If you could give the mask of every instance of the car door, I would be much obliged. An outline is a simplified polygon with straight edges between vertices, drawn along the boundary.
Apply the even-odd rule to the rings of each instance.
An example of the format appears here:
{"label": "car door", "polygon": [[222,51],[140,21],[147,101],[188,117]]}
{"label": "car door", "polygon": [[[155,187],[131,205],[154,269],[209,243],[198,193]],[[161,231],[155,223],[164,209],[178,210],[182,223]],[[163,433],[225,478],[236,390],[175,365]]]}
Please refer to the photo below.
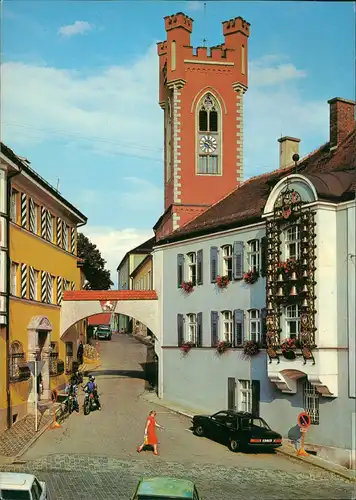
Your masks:
{"label": "car door", "polygon": [[226,433],[226,427],[225,425],[228,415],[226,411],[221,411],[211,416],[210,421],[210,434],[212,438],[221,441]]}

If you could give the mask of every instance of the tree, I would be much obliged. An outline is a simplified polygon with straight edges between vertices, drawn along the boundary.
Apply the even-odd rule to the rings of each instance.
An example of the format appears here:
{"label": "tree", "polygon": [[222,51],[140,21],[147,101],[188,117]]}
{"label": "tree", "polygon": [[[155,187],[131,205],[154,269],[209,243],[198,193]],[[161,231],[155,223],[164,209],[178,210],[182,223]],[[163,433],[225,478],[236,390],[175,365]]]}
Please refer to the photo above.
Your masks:
{"label": "tree", "polygon": [[102,258],[101,254],[96,245],[91,242],[84,234],[78,232],[78,240],[77,244],[78,252],[78,257],[84,260],[83,271],[85,277],[87,281],[85,288],[88,288],[94,290],[108,290],[113,284],[110,278],[110,270],[105,269],[106,261]]}

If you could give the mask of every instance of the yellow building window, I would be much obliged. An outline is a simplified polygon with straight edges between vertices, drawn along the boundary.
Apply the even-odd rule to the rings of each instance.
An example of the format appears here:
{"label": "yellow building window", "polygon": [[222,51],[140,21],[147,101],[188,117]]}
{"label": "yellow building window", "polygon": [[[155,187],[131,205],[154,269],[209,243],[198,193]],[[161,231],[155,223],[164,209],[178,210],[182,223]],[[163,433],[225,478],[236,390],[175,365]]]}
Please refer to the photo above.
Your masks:
{"label": "yellow building window", "polygon": [[25,355],[22,344],[18,341],[14,341],[11,345],[10,350],[10,378],[11,382],[16,382],[29,379],[30,373],[27,365]]}
{"label": "yellow building window", "polygon": [[14,189],[13,188],[11,192],[10,209],[10,218],[12,222],[17,223],[18,209],[17,211],[18,199],[18,191],[17,191]]}
{"label": "yellow building window", "polygon": [[11,272],[10,281],[11,279],[10,287],[10,291],[13,296],[17,296],[19,292],[18,281],[18,270],[19,266],[17,263],[13,262],[11,264]]}

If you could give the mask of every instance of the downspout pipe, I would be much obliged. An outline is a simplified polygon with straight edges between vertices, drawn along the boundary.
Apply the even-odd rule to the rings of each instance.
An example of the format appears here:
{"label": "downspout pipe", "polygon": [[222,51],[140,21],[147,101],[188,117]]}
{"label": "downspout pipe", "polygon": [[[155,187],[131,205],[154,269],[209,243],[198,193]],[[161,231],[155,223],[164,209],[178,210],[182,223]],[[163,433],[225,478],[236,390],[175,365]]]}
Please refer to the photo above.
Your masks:
{"label": "downspout pipe", "polygon": [[10,358],[11,354],[10,347],[10,301],[11,269],[10,246],[10,222],[11,224],[10,210],[12,186],[11,179],[23,172],[21,167],[20,170],[12,174],[8,174],[6,180],[7,191],[6,194],[6,221],[7,219],[6,229],[7,262],[6,285],[6,386],[7,408],[7,426],[9,430],[12,426],[12,409],[11,402],[10,379]]}

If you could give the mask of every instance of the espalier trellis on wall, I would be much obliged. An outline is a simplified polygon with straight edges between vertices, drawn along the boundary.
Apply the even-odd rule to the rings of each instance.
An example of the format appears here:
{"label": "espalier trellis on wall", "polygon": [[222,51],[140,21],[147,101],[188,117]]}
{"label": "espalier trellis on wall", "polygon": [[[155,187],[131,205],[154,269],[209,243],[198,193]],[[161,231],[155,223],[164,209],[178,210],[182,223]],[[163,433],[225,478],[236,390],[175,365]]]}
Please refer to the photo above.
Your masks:
{"label": "espalier trellis on wall", "polygon": [[[287,186],[275,201],[273,217],[266,222],[267,252],[267,269],[266,292],[267,314],[266,318],[267,342],[267,351],[270,361],[275,358],[279,364],[280,354],[289,359],[294,359],[298,355],[304,356],[304,364],[310,359],[315,365],[315,361],[312,351],[315,346],[315,317],[316,313],[315,306],[315,270],[316,250],[315,239],[315,212],[309,207],[303,207],[304,204],[298,192]],[[292,304],[300,306],[300,332],[296,341],[297,349],[286,352],[281,350],[281,324],[282,308]],[[294,225],[299,226],[300,243],[299,259],[281,263],[282,249],[282,232]]]}

